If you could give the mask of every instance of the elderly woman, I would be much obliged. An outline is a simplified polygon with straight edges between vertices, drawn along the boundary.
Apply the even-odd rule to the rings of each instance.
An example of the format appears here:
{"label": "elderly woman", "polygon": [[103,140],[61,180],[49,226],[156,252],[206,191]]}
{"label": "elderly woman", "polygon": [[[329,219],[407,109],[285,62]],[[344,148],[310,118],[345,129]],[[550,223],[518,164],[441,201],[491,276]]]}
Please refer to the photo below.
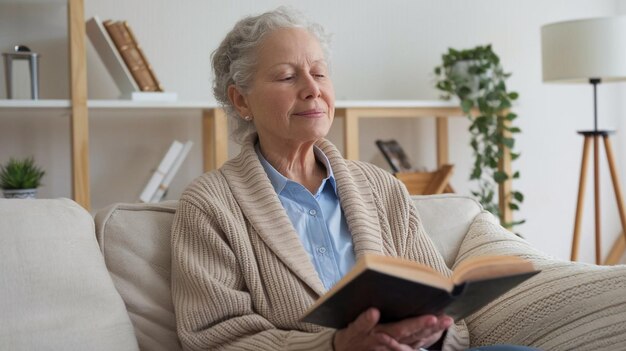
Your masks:
{"label": "elderly woman", "polygon": [[239,21],[213,54],[214,94],[237,125],[236,135],[242,143],[241,153],[217,170],[205,174],[194,181],[181,197],[172,232],[173,296],[180,338],[186,349],[300,350],[311,349],[358,350],[410,350],[435,344],[451,350],[466,348],[470,343],[464,321],[455,322],[448,316],[427,315],[388,324],[378,324],[379,312],[373,308],[365,311],[345,329],[335,330],[300,322],[300,318],[310,305],[351,269],[356,259],[367,253],[398,256],[426,264],[449,275],[446,265],[423,230],[405,187],[389,173],[367,163],[345,160],[334,146],[325,138],[334,119],[334,90],[329,74],[329,61],[326,37],[319,25],[308,24],[285,8]]}

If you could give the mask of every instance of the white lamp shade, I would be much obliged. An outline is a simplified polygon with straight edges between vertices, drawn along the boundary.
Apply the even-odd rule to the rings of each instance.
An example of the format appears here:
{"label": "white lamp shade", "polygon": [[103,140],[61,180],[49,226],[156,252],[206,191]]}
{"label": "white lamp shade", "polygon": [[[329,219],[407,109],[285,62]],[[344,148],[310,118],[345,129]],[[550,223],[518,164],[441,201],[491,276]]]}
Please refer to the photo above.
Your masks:
{"label": "white lamp shade", "polygon": [[578,83],[589,83],[589,78],[599,78],[604,82],[626,80],[626,15],[617,17],[597,18],[562,22],[546,25],[541,28],[542,46],[543,82]]}

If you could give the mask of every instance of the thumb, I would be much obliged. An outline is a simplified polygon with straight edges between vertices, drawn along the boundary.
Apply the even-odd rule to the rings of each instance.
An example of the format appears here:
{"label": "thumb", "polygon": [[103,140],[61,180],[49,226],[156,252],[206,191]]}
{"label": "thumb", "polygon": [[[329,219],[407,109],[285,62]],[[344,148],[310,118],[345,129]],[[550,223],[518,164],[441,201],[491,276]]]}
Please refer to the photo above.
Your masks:
{"label": "thumb", "polygon": [[351,327],[356,331],[365,333],[368,332],[376,326],[379,320],[380,316],[380,312],[375,308],[370,308],[365,311],[359,315],[355,321],[353,322]]}

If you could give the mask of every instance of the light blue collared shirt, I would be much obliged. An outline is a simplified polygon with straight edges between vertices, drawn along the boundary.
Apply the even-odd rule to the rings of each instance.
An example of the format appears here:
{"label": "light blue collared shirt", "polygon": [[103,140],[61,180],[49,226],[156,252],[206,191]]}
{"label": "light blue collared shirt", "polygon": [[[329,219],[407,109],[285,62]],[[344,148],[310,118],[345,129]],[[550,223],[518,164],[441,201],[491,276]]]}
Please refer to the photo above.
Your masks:
{"label": "light blue collared shirt", "polygon": [[315,158],[324,164],[327,170],[327,176],[322,182],[316,193],[312,194],[302,185],[283,176],[263,157],[257,143],[255,150],[264,169],[283,206],[326,289],[330,289],[338,281],[353,267],[355,260],[352,238],[342,211],[336,189],[335,179],[328,159],[318,147],[314,147]]}

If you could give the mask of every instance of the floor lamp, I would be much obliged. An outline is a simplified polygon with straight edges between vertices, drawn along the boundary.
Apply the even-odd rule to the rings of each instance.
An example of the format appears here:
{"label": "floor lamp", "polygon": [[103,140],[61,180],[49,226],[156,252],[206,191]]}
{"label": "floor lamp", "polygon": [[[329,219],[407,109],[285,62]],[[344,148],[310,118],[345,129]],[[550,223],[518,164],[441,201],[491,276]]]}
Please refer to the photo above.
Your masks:
{"label": "floor lamp", "polygon": [[600,139],[603,140],[624,235],[626,240],[626,216],[621,189],[609,137],[614,131],[598,129],[597,114],[597,85],[604,82],[626,80],[626,16],[577,20],[555,23],[541,27],[543,70],[543,82],[574,83],[588,83],[593,86],[594,130],[581,131],[577,132],[584,136],[583,152],[571,256],[571,260],[576,261],[578,254],[588,156],[591,141],[593,143],[594,202],[595,206],[595,252],[596,264],[601,264],[601,242],[599,157]]}

